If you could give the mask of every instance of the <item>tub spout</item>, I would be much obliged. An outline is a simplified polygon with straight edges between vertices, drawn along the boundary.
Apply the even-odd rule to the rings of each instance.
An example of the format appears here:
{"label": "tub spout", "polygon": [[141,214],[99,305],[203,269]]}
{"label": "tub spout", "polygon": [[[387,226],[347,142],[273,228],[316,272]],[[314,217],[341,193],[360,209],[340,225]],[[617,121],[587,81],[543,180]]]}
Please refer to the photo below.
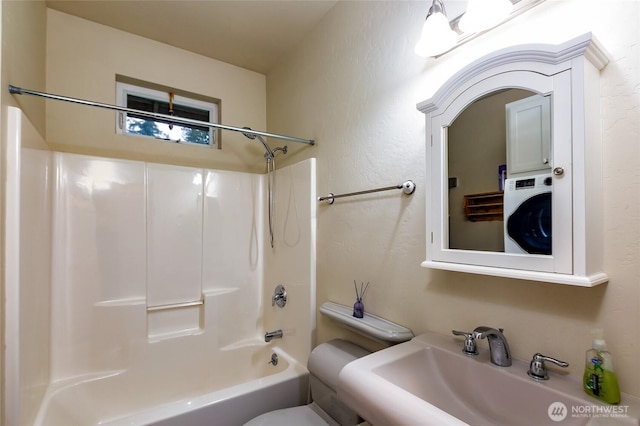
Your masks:
{"label": "tub spout", "polygon": [[280,329],[275,331],[265,333],[265,342],[270,342],[272,339],[277,338],[282,338],[283,336],[283,331]]}

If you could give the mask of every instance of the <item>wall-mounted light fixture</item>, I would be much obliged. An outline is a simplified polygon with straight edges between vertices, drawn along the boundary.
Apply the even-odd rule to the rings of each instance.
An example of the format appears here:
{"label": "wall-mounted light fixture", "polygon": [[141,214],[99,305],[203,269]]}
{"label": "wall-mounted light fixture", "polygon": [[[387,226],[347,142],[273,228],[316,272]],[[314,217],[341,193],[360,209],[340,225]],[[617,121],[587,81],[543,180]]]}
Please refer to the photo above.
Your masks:
{"label": "wall-mounted light fixture", "polygon": [[458,22],[458,26],[461,31],[465,33],[475,33],[489,29],[501,23],[507,18],[513,9],[513,5],[510,0],[469,0],[467,6],[466,12],[462,16]]}
{"label": "wall-mounted light fixture", "polygon": [[442,0],[433,0],[422,29],[421,36],[415,47],[415,54],[426,57],[439,55],[449,50],[454,46],[458,39],[458,34],[452,30]]}
{"label": "wall-mounted light fixture", "polygon": [[499,25],[519,15],[544,1],[545,0],[468,0],[465,13],[450,20],[446,15],[444,0],[433,0],[423,27],[420,39],[415,47],[415,53],[420,56],[427,57],[434,57],[442,54],[474,38],[481,33]]}

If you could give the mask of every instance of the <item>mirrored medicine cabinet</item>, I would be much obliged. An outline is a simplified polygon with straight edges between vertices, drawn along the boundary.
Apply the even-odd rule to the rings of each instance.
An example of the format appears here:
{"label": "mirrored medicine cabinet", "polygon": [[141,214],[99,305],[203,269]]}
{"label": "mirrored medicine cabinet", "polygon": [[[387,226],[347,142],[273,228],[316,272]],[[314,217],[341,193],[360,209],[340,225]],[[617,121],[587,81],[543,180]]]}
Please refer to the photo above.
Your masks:
{"label": "mirrored medicine cabinet", "polygon": [[603,224],[599,81],[599,74],[609,61],[593,34],[588,33],[558,45],[537,44],[511,47],[490,54],[472,63],[454,75],[430,98],[418,104],[418,109],[425,114],[427,143],[427,257],[422,267],[590,287],[606,282],[609,278],[603,271]]}

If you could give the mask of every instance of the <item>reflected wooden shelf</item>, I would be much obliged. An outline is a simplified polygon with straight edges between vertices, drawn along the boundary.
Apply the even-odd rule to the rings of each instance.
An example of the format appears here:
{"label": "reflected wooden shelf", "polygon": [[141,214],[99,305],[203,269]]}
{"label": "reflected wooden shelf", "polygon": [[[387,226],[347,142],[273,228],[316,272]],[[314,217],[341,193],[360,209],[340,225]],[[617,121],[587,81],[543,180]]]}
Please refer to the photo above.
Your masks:
{"label": "reflected wooden shelf", "polygon": [[503,191],[490,192],[464,195],[463,206],[467,220],[474,222],[479,221],[488,221],[503,220]]}

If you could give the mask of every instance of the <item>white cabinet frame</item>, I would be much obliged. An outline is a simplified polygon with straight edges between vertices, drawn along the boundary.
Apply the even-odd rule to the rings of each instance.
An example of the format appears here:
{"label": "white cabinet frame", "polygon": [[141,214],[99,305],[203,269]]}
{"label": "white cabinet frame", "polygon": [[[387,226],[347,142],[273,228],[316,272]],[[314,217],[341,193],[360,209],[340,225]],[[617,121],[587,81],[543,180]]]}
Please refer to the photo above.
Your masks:
{"label": "white cabinet frame", "polygon": [[[426,115],[427,155],[427,224],[426,259],[422,267],[590,287],[609,281],[603,270],[603,224],[599,73],[609,61],[597,41],[588,33],[559,45],[527,45],[508,48],[490,54],[472,63],[453,76],[432,97],[418,104],[417,108]],[[472,102],[495,91],[511,88],[523,89],[543,95],[551,95],[553,169],[562,168],[562,173],[553,176],[552,219],[553,226],[552,255],[540,255],[449,249],[448,228],[447,129],[459,114]]]}

